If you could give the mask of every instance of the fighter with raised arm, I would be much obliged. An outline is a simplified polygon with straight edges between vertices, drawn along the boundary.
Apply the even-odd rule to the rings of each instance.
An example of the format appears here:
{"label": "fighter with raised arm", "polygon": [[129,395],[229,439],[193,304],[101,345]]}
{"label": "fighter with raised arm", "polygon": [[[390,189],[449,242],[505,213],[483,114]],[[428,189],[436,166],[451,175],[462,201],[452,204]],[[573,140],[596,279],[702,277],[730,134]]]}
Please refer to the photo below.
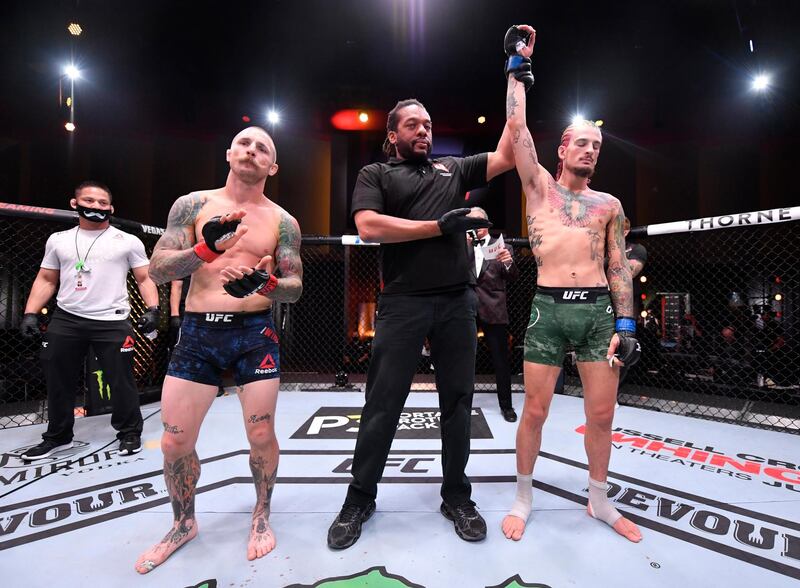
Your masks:
{"label": "fighter with raised arm", "polygon": [[[527,25],[509,28],[505,44],[508,55],[507,124],[511,133],[516,165],[526,197],[526,208],[529,242],[538,267],[537,289],[526,334],[524,359],[525,403],[516,438],[517,470],[517,497],[502,526],[506,538],[520,540],[531,511],[533,467],[541,445],[541,435],[567,344],[575,348],[584,394],[586,421],[585,446],[589,464],[589,515],[605,522],[630,541],[639,542],[642,536],[635,524],[621,515],[608,501],[606,481],[611,447],[611,433],[620,365],[632,365],[638,359],[639,345],[635,338],[631,273],[624,251],[623,222],[625,217],[620,202],[614,196],[588,188],[603,143],[600,131],[592,122],[582,121],[565,128],[558,148],[559,164],[555,179],[539,163],[531,134],[525,122],[526,88],[536,31]],[[609,259],[608,270],[603,270],[606,253]]]}
{"label": "fighter with raised arm", "polygon": [[[154,249],[149,274],[159,284],[192,275],[185,315],[164,383],[162,401],[164,473],[174,515],[173,526],[162,541],[141,555],[135,568],[145,574],[165,561],[175,550],[196,536],[198,529],[194,511],[194,499],[201,466],[195,447],[202,421],[216,395],[222,371],[231,367],[242,407],[246,433],[250,448],[250,467],[256,488],[256,499],[246,556],[250,561],[271,552],[276,540],[269,524],[271,499],[277,473],[279,451],[274,426],[280,371],[279,345],[270,310],[274,301],[296,302],[302,291],[302,265],[300,257],[300,229],[294,218],[263,194],[267,177],[277,173],[276,150],[271,136],[261,127],[249,127],[237,134],[226,154],[231,169],[224,187],[183,196],[176,201],[169,214],[167,229]],[[256,230],[248,232],[244,219]]]}

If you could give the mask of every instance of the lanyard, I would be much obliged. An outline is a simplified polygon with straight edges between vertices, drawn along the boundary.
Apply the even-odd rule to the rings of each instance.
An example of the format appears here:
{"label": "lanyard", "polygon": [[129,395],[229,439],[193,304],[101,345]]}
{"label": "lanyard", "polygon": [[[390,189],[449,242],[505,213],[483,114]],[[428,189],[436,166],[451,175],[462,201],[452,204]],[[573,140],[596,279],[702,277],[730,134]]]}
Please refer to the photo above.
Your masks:
{"label": "lanyard", "polygon": [[82,260],[78,248],[78,236],[79,228],[76,230],[75,239],[76,256],[78,257],[78,262],[75,266],[75,269],[81,272],[84,268],[90,252],[96,241],[111,227],[107,227],[101,234],[94,238],[88,249],[84,258]]}

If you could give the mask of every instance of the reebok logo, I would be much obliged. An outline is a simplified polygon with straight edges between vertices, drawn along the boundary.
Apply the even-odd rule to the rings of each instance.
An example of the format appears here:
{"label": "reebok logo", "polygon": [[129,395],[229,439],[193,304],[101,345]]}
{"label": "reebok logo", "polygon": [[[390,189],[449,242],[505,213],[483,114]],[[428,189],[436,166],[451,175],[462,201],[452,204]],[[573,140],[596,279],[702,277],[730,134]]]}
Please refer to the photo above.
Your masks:
{"label": "reebok logo", "polygon": [[587,300],[588,295],[590,291],[584,290],[574,290],[570,291],[568,290],[563,292],[563,300]]}
{"label": "reebok logo", "polygon": [[262,361],[259,366],[255,371],[256,374],[271,374],[277,372],[277,368],[272,354],[267,354]]}
{"label": "reebok logo", "polygon": [[232,314],[210,313],[205,313],[205,321],[207,322],[218,323],[220,322],[225,323],[231,323],[234,315]]}
{"label": "reebok logo", "polygon": [[127,336],[120,350],[122,352],[129,352],[133,351],[135,344],[135,339],[131,336]]}

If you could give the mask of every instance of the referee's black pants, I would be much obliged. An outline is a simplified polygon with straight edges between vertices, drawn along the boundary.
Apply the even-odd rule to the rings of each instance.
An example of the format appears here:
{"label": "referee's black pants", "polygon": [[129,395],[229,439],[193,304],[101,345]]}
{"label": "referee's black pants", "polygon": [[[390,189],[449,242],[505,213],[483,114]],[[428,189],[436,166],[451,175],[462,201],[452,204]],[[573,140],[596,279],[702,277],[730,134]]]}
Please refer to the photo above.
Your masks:
{"label": "referee's black pants", "polygon": [[471,486],[465,472],[470,450],[470,424],[475,366],[477,297],[472,288],[452,293],[420,296],[384,296],[380,300],[371,360],[368,373],[365,404],[362,413],[352,466],[353,480],[348,489],[346,502],[363,505],[376,497],[377,489],[418,362],[425,338],[429,338],[440,407],[443,481],[440,494],[448,504],[458,505],[470,500]]}
{"label": "referee's black pants", "polygon": [[139,406],[139,395],[133,372],[134,333],[128,320],[102,321],[79,317],[58,309],[50,322],[42,343],[41,359],[48,393],[48,429],[43,435],[43,439],[65,444],[73,439],[74,409],[77,384],[90,344],[95,352],[105,380],[110,388],[112,407],[111,423],[119,439],[130,433],[141,435],[143,422]]}

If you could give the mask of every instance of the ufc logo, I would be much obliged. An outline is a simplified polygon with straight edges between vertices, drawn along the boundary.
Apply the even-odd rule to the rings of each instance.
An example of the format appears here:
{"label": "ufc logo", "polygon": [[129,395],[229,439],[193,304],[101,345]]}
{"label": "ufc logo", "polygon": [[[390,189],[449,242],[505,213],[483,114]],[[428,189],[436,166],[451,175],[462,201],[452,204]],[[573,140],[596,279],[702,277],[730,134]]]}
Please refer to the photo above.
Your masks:
{"label": "ufc logo", "polygon": [[206,322],[221,322],[228,323],[232,322],[233,314],[206,313],[205,318]]}
{"label": "ufc logo", "polygon": [[565,291],[563,294],[563,300],[586,300],[589,292],[587,291]]}

